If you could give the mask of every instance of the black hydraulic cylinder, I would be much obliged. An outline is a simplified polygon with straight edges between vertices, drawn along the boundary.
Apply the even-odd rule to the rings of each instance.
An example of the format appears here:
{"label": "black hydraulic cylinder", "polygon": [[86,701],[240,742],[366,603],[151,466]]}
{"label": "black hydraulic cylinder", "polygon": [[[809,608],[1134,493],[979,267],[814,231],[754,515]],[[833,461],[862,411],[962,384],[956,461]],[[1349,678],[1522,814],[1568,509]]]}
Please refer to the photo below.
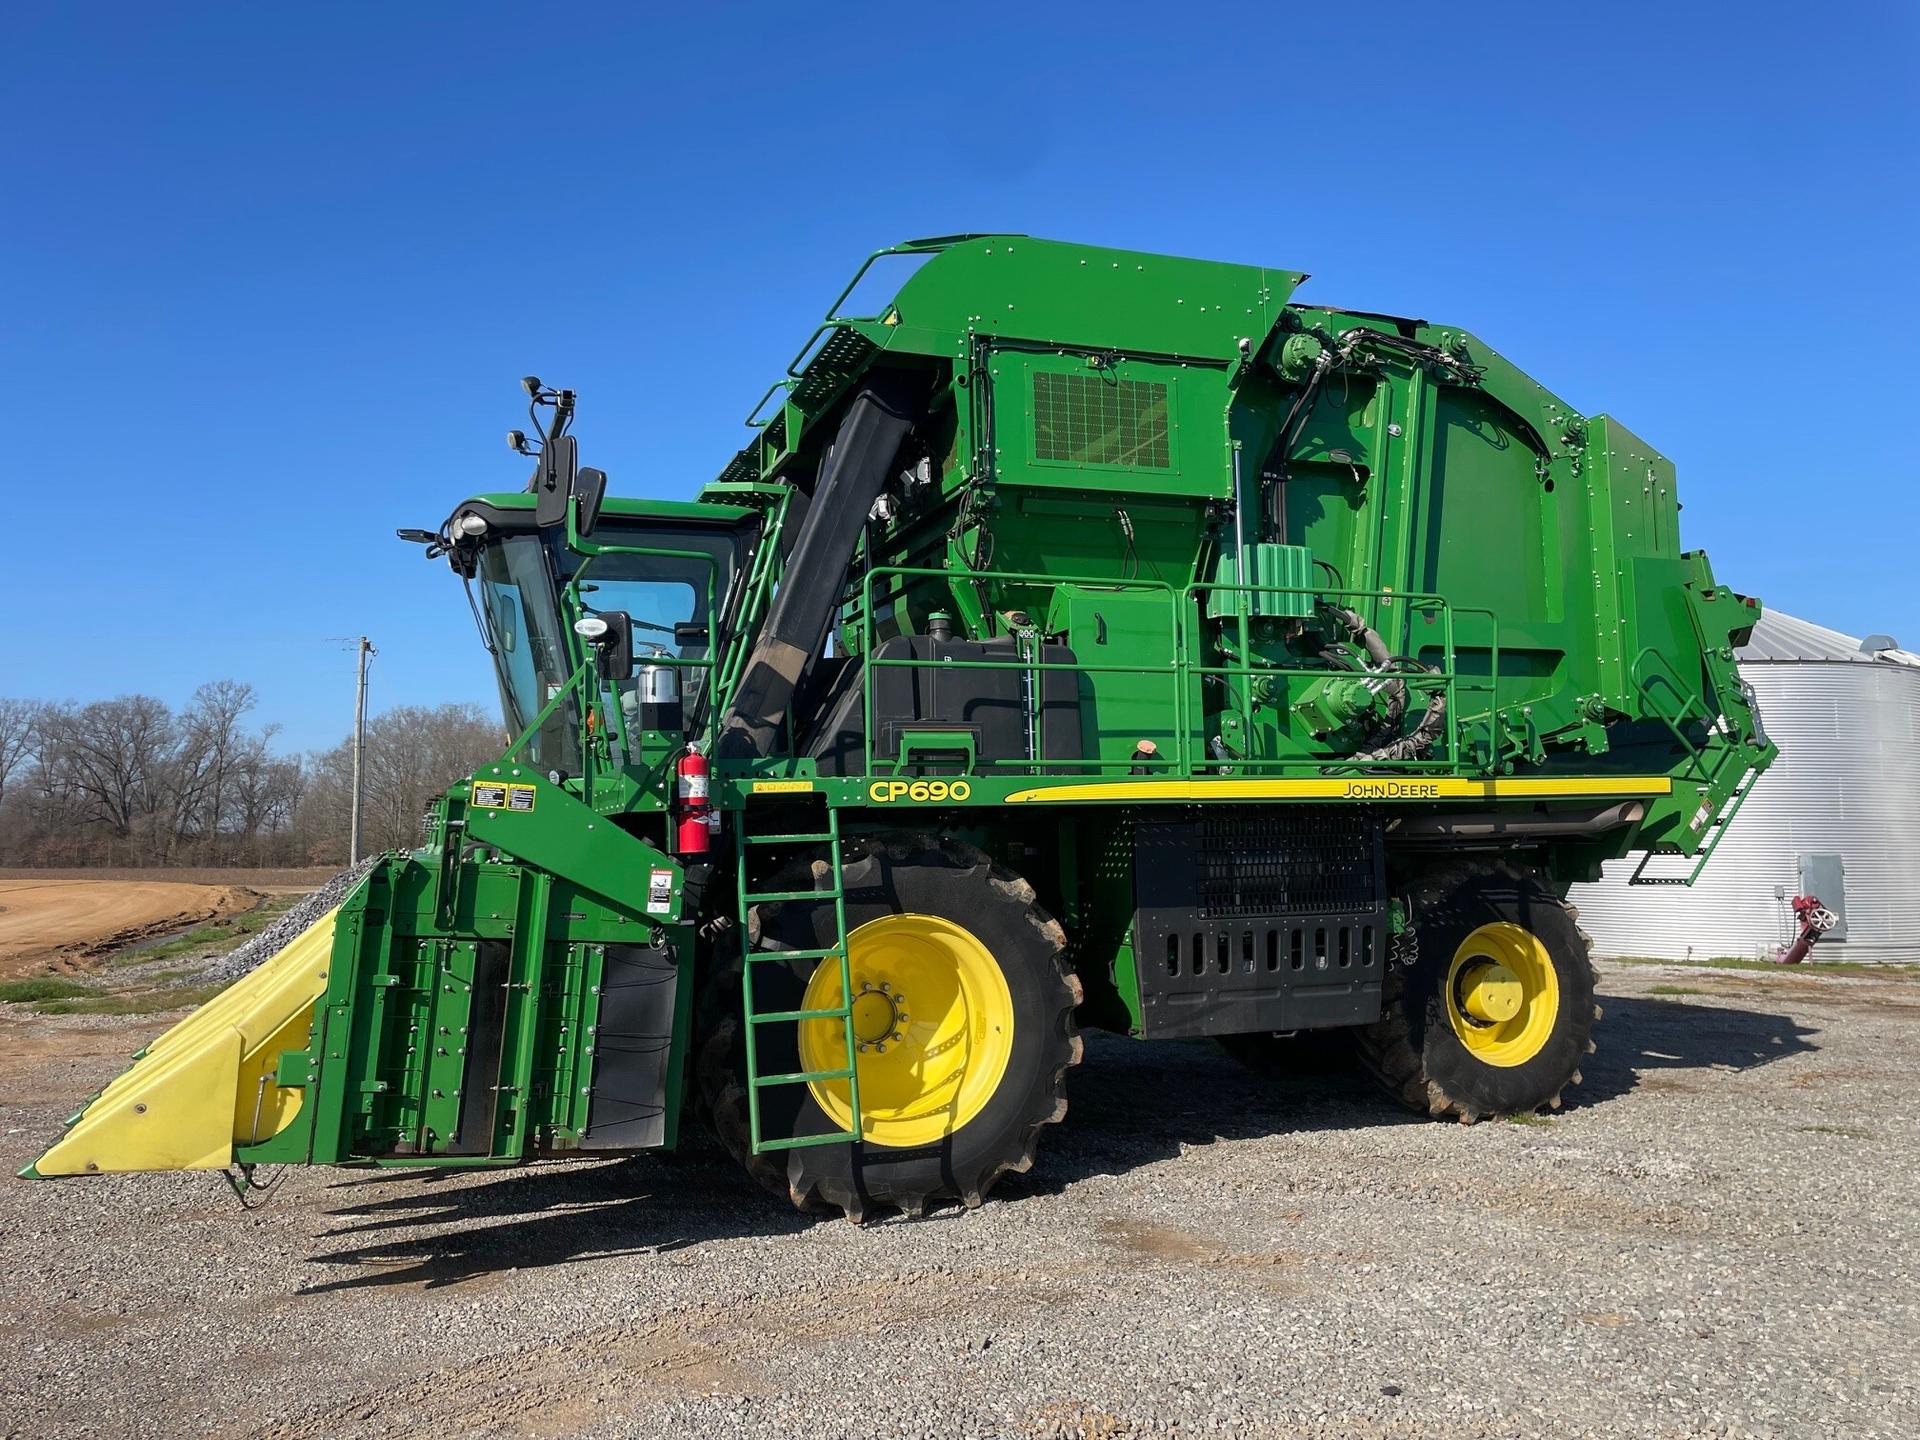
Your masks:
{"label": "black hydraulic cylinder", "polygon": [[822,466],[804,521],[787,557],[784,575],[718,737],[720,758],[743,759],[769,755],[782,732],[794,691],[822,649],[834,610],[844,590],[848,568],[866,520],[917,413],[910,376],[881,373],[869,378],[850,404]]}

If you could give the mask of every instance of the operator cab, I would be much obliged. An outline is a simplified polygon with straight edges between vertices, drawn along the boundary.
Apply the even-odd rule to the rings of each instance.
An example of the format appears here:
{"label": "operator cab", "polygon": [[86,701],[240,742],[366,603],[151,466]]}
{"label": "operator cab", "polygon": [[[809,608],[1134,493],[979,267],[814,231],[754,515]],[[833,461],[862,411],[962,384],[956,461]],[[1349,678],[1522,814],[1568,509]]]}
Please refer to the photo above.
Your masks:
{"label": "operator cab", "polygon": [[755,511],[722,505],[614,500],[606,502],[592,533],[593,555],[573,548],[563,527],[539,525],[532,493],[480,495],[459,505],[435,539],[468,586],[477,624],[494,662],[507,727],[517,737],[537,725],[524,753],[540,770],[579,774],[581,720],[568,680],[589,655],[594,620],[611,621],[627,653],[608,666],[620,712],[599,717],[596,724],[621,737],[627,763],[646,763],[642,752],[678,748],[705,723],[717,625],[757,535]]}

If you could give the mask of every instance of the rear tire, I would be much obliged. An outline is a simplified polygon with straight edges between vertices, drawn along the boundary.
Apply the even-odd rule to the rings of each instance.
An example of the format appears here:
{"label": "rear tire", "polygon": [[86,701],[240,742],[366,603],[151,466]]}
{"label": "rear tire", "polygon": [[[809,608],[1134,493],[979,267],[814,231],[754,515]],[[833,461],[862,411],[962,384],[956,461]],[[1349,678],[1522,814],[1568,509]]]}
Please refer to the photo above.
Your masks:
{"label": "rear tire", "polygon": [[1574,914],[1529,871],[1497,861],[1448,863],[1418,878],[1413,889],[1411,945],[1400,939],[1384,976],[1381,1019],[1353,1032],[1360,1061],[1387,1093],[1416,1113],[1468,1122],[1496,1115],[1530,1113],[1544,1106],[1559,1108],[1565,1088],[1580,1083],[1579,1067],[1593,1048],[1591,1032],[1598,1013],[1588,937],[1578,927]]}
{"label": "rear tire", "polygon": [[[877,1010],[913,999],[903,1044],[885,1023],[855,1060],[862,1084],[863,1139],[753,1154],[747,1094],[740,949],[714,957],[701,997],[698,1085],[721,1142],[763,1186],[808,1210],[839,1210],[857,1221],[878,1205],[918,1213],[932,1200],[952,1198],[977,1206],[1003,1174],[1030,1169],[1040,1129],[1065,1116],[1064,1074],[1083,1054],[1073,1015],[1082,991],[1063,963],[1064,933],[1036,903],[1032,887],[970,846],[943,837],[893,834],[848,838],[842,867],[854,989]],[[821,1135],[847,1128],[843,1084],[762,1086],[760,1104],[763,1139]],[[745,943],[758,952],[826,948],[834,939],[834,904],[827,899],[754,906]],[[819,1008],[838,999],[838,961],[754,962],[756,1011]],[[823,1069],[826,1052],[845,1053],[840,1022],[816,1020],[760,1026],[756,1053],[762,1075]],[[831,867],[821,858],[785,866],[764,883],[772,891],[830,886]],[[900,981],[888,1003],[862,988],[883,972],[900,979],[903,970],[920,982]],[[887,1108],[923,1077],[929,1093]],[[864,1036],[862,1010],[856,1006],[856,1037]],[[801,1044],[800,1026],[816,1027]],[[953,977],[964,968],[970,989]]]}

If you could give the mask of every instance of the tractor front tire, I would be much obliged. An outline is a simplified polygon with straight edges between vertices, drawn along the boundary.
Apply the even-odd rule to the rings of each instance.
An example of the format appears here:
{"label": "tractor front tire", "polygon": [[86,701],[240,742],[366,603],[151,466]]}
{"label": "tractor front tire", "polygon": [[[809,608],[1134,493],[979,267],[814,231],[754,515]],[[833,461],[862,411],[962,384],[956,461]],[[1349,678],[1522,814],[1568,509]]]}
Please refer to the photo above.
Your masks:
{"label": "tractor front tire", "polygon": [[1496,862],[1455,862],[1436,867],[1415,880],[1411,897],[1413,935],[1398,939],[1383,981],[1381,1019],[1352,1033],[1361,1063],[1388,1094],[1416,1113],[1467,1122],[1561,1106],[1564,1089],[1580,1084],[1580,1066],[1592,1051],[1595,981],[1588,938],[1576,923],[1576,914],[1526,869]]}
{"label": "tractor front tire", "polygon": [[[760,1184],[807,1210],[840,1211],[857,1222],[878,1206],[918,1214],[931,1201],[953,1199],[977,1206],[1002,1175],[1031,1168],[1039,1131],[1065,1116],[1064,1075],[1083,1055],[1074,1015],[1083,993],[1063,962],[1064,933],[1036,903],[1032,887],[971,846],[932,834],[849,836],[842,865],[863,1137],[754,1152],[746,1059],[740,942],[712,958],[701,994],[697,1079],[714,1131]],[[744,941],[759,957],[752,965],[756,1014],[838,1007],[841,997],[838,958],[780,961],[776,952],[826,949],[835,939],[835,905],[825,896],[755,905]],[[785,1083],[759,1087],[760,1138],[778,1141],[824,1136],[852,1128],[851,1094],[845,1080]],[[755,1056],[759,1075],[821,1073],[845,1068],[845,1027],[837,1018],[758,1025]],[[830,887],[831,865],[818,858],[794,862],[755,884],[775,893]]]}

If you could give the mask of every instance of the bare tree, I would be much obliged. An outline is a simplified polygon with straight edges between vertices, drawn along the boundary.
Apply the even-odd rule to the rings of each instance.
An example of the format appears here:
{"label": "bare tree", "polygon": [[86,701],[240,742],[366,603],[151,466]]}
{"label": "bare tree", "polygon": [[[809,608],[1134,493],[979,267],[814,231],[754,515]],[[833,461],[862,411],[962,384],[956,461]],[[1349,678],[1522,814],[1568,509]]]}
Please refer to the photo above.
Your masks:
{"label": "bare tree", "polygon": [[256,854],[261,835],[279,833],[289,828],[304,792],[306,777],[299,760],[276,758],[268,752],[265,735],[251,738],[234,766],[231,783],[232,831],[244,847]]}
{"label": "bare tree", "polygon": [[271,739],[272,728],[260,736],[247,736],[242,729],[243,717],[255,707],[253,687],[227,679],[204,684],[195,691],[191,704],[179,718],[177,743],[168,770],[171,815],[170,842],[218,837],[229,820],[235,772],[249,745]]}
{"label": "bare tree", "polygon": [[36,746],[41,703],[22,699],[0,697],[0,803],[4,802],[8,785],[33,753]]}
{"label": "bare tree", "polygon": [[[422,816],[435,796],[453,782],[498,757],[508,740],[499,720],[472,705],[445,705],[437,707],[398,707],[373,718],[368,725],[363,765],[365,790],[364,832],[367,849],[406,848],[419,842]],[[330,863],[344,859],[351,791],[351,743],[344,740],[337,748],[310,757],[310,782],[302,804],[299,828],[315,859]]]}
{"label": "bare tree", "polygon": [[53,793],[75,805],[82,823],[101,825],[123,840],[149,825],[168,787],[163,771],[170,760],[176,731],[168,706],[153,697],[136,695],[74,707],[50,707],[42,713],[41,728],[45,736],[43,763],[49,768]]}
{"label": "bare tree", "polygon": [[[17,864],[336,863],[344,860],[352,765],[349,741],[304,761],[273,752],[274,728],[248,729],[256,695],[245,683],[226,680],[203,685],[177,715],[157,698],[135,695],[85,704],[0,700],[0,861]],[[369,722],[366,754],[367,842],[377,848],[404,848],[419,843],[421,815],[441,789],[497,757],[507,740],[499,720],[471,705],[392,709]]]}

